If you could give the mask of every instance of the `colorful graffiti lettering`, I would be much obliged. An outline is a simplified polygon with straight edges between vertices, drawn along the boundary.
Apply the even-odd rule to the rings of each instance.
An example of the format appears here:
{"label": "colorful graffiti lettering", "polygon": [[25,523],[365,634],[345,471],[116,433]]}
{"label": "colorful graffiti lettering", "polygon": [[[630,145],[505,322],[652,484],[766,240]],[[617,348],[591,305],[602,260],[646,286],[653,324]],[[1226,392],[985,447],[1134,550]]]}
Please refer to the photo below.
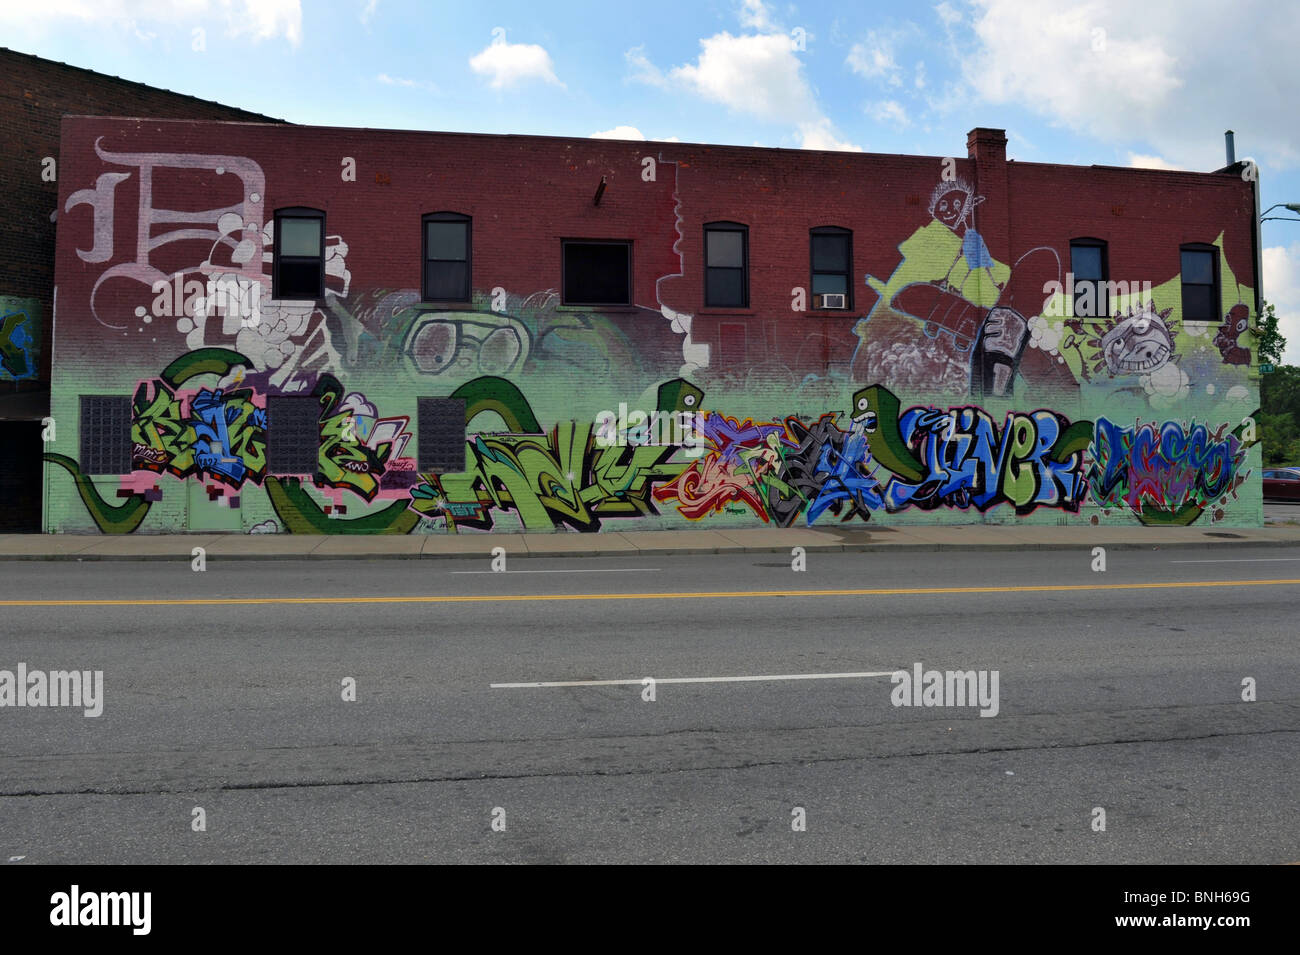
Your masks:
{"label": "colorful graffiti lettering", "polygon": [[962,509],[973,507],[982,512],[1002,503],[1010,503],[1018,514],[1028,514],[1041,505],[1077,512],[1086,485],[1082,477],[1082,431],[1086,432],[1087,423],[1071,423],[1049,410],[1008,414],[1000,430],[991,415],[976,406],[941,410],[933,408],[912,408],[898,421],[902,441],[919,452],[929,473],[920,483],[891,480],[886,501],[892,511],[909,505],[927,509],[944,506]]}
{"label": "colorful graffiti lettering", "polygon": [[[204,348],[182,355],[157,378],[139,383],[133,399],[132,438],[132,471],[214,481],[236,490],[246,483],[277,483],[272,499],[285,501],[289,511],[281,515],[288,530],[314,529],[316,520],[302,516],[313,508],[324,518],[325,512],[298,491],[300,478],[289,488],[267,473],[268,422],[264,396],[252,387],[231,387],[245,382],[245,370],[252,364],[246,356],[226,349]],[[369,503],[382,493],[381,482],[390,471],[413,474],[415,462],[400,457],[410,437],[406,417],[381,418],[361,394],[347,394],[333,375],[321,375],[312,393],[320,404],[318,470],[312,478],[317,487],[349,491]],[[45,458],[73,474],[79,492],[97,526],[106,533],[135,530],[159,495],[132,475],[122,478],[128,503],[111,508],[74,460],[64,455],[47,453]],[[182,388],[188,381],[210,374],[222,379],[217,387]],[[410,480],[396,479],[386,495],[406,501]]]}
{"label": "colorful graffiti lettering", "polygon": [[656,489],[653,496],[660,501],[678,500],[678,511],[688,519],[697,520],[708,514],[722,512],[730,503],[741,502],[764,521],[770,521],[764,503],[768,484],[779,484],[785,447],[796,447],[784,434],[784,425],[770,423],[755,423],[749,418],[743,422],[715,412],[701,414],[700,430],[706,443],[702,460],[681,472],[674,480]]}
{"label": "colorful graffiti lettering", "polygon": [[[678,510],[691,520],[722,511],[729,502],[742,501],[764,520],[788,526],[802,513],[810,526],[828,511],[842,520],[869,520],[873,511],[900,512],[912,507],[928,511],[940,507],[985,511],[1007,503],[1020,515],[1042,506],[1077,512],[1087,487],[1081,472],[1091,423],[1073,422],[1049,410],[1008,414],[1000,428],[990,414],[975,406],[942,409],[923,405],[898,414],[898,397],[878,384],[857,392],[849,431],[840,428],[832,411],[809,426],[792,416],[783,425],[756,425],[716,415],[725,425],[712,428],[707,456],[654,493],[659,500],[679,500]],[[761,488],[759,470],[741,465],[750,449],[758,450],[769,477]],[[748,447],[716,439],[717,434],[741,436]]]}
{"label": "colorful graffiti lettering", "polygon": [[1235,491],[1245,477],[1241,472],[1247,449],[1238,430],[1227,434],[1227,424],[1212,432],[1204,425],[1185,426],[1173,421],[1124,427],[1101,417],[1097,422],[1090,452],[1092,463],[1087,476],[1093,499],[1103,507],[1128,507],[1143,524],[1179,526],[1193,523],[1209,504]]}
{"label": "colorful graffiti lettering", "polygon": [[[656,513],[650,496],[655,481],[676,477],[683,466],[668,461],[679,449],[673,446],[599,446],[591,423],[561,422],[542,435],[530,405],[514,385],[503,379],[488,377],[469,382],[451,395],[466,400],[466,428],[482,412],[493,411],[521,433],[473,436],[468,445],[468,468],[463,474],[422,475],[423,481],[411,491],[412,507],[424,515],[442,515],[449,531],[463,526],[485,530],[494,527],[493,509],[515,511],[525,530],[548,530],[560,524],[582,531],[597,531],[606,518],[648,516]],[[679,378],[659,386],[658,412],[677,413],[696,408],[703,392]]]}
{"label": "colorful graffiti lettering", "polygon": [[[827,509],[838,516],[847,504],[841,519],[847,521],[856,515],[869,521],[871,511],[884,506],[880,482],[873,473],[865,422],[857,419],[848,433],[834,425],[834,415],[822,415],[814,428],[806,429],[792,418],[786,425],[799,440],[799,451],[791,456],[789,484],[806,498],[811,495],[806,511],[806,521],[810,526]],[[779,501],[789,517],[790,498]]]}

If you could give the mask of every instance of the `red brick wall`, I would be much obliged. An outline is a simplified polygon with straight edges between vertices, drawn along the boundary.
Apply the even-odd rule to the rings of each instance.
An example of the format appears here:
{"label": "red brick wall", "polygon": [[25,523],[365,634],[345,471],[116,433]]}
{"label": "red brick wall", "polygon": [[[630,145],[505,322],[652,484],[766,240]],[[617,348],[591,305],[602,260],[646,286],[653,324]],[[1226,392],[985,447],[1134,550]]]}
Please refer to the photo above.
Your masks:
{"label": "red brick wall", "polygon": [[[92,186],[105,166],[93,152],[99,136],[109,151],[216,154],[254,158],[266,176],[262,222],[278,207],[301,205],[325,210],[328,232],[345,236],[353,287],[420,288],[421,214],[446,209],[474,218],[473,287],[485,291],[497,286],[522,294],[561,286],[561,238],[633,238],[636,303],[695,315],[695,339],[718,347],[721,323],[747,325],[745,362],[760,363],[792,343],[841,355],[854,344],[853,321],[870,310],[877,296],[862,281],[867,273],[886,279],[899,261],[898,243],[931,221],[926,207],[943,171],[943,157],[914,157],[526,137],[171,122],[75,119],[65,127],[61,196]],[[957,158],[951,168],[985,197],[973,220],[994,257],[1009,265],[1039,246],[1055,251],[1028,257],[1016,273],[1010,302],[1028,315],[1042,308],[1044,282],[1069,268],[1069,239],[1087,235],[1109,241],[1111,279],[1163,283],[1179,273],[1179,244],[1224,239],[1226,260],[1243,284],[1255,286],[1250,250],[1251,186],[1236,176],[1003,162]],[[791,289],[810,286],[809,228],[833,224],[853,230],[855,308],[849,313],[791,311]],[[703,223],[729,219],[750,225],[750,308],[712,309],[703,307]],[[61,307],[61,340],[85,321],[90,282],[105,266],[82,263],[73,249],[91,247],[89,208],[67,212],[61,234]],[[206,208],[233,183],[210,178],[211,194],[194,200],[195,180],[176,181],[172,194],[161,176],[153,189],[155,207]],[[117,189],[119,232],[138,199],[134,177]],[[646,155],[658,160],[656,182],[641,179]],[[342,179],[344,157],[356,160],[356,182]],[[609,184],[598,207],[591,200],[603,175]],[[120,241],[110,265],[135,252]],[[679,213],[681,264],[672,251]]]}

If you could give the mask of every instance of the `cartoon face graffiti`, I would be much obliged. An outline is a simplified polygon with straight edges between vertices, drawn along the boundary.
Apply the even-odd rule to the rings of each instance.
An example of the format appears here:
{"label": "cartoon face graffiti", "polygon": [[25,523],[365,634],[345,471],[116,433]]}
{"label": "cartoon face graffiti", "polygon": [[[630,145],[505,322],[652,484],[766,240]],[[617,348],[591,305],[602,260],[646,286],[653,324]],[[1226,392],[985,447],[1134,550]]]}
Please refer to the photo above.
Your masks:
{"label": "cartoon face graffiti", "polygon": [[1239,303],[1231,308],[1212,343],[1220,350],[1224,363],[1234,365],[1250,365],[1250,350],[1239,345],[1239,337],[1249,329],[1249,308],[1244,304]]}
{"label": "cartoon face graffiti", "polygon": [[966,224],[975,206],[982,202],[984,197],[974,195],[973,189],[961,179],[950,182],[941,182],[932,193],[929,208],[930,214],[942,224],[955,231]]}
{"label": "cartoon face graffiti", "polygon": [[1103,336],[1100,343],[1106,365],[1111,375],[1148,374],[1164,366],[1173,355],[1173,338],[1162,317],[1149,307],[1140,312],[1128,315]]}
{"label": "cartoon face graffiti", "polygon": [[852,417],[855,425],[860,427],[864,433],[874,434],[877,430],[878,418],[878,412],[872,406],[870,398],[865,395],[859,395],[856,401]]}
{"label": "cartoon face graffiti", "polygon": [[897,475],[913,481],[919,481],[926,475],[921,462],[915,457],[898,428],[900,406],[899,399],[888,389],[878,384],[856,391],[853,396],[852,419],[855,430],[861,430],[872,458]]}

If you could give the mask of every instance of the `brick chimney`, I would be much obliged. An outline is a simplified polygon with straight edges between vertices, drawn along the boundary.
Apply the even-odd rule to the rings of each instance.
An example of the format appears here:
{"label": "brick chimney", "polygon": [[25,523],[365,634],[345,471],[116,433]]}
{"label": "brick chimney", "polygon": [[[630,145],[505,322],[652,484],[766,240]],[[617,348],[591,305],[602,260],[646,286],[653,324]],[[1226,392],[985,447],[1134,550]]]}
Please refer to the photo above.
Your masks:
{"label": "brick chimney", "polygon": [[[968,155],[974,167],[974,189],[984,200],[974,213],[975,224],[993,256],[1007,265],[1014,260],[1011,230],[1008,167],[1006,156],[1007,138],[1003,129],[975,128],[968,133]],[[1012,304],[1011,296],[1001,304]]]}
{"label": "brick chimney", "polygon": [[984,163],[1005,163],[1007,139],[1004,129],[981,128],[972,129],[968,134],[968,158]]}

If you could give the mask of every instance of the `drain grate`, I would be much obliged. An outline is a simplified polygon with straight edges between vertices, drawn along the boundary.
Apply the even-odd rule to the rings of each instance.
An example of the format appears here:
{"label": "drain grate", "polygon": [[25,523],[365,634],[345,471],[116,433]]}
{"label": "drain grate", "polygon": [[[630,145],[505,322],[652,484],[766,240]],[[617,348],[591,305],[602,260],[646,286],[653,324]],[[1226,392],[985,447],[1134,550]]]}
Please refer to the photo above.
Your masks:
{"label": "drain grate", "polygon": [[1205,532],[1205,536],[1220,538],[1239,539],[1245,539],[1245,535],[1226,532]]}

